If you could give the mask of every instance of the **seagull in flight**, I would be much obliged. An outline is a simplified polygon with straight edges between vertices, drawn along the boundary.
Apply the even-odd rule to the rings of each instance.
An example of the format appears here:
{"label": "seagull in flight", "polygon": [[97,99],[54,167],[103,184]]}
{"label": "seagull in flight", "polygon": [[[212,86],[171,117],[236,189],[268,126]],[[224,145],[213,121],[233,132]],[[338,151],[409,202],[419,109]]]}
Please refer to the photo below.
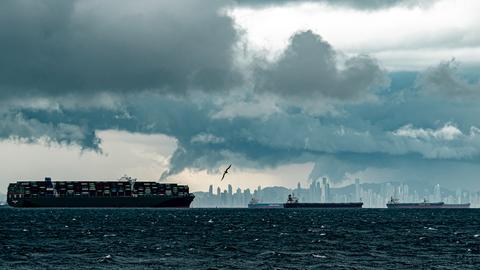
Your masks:
{"label": "seagull in flight", "polygon": [[233,165],[230,164],[226,169],[223,174],[221,180],[222,181],[227,173],[228,173],[228,171],[231,167]]}

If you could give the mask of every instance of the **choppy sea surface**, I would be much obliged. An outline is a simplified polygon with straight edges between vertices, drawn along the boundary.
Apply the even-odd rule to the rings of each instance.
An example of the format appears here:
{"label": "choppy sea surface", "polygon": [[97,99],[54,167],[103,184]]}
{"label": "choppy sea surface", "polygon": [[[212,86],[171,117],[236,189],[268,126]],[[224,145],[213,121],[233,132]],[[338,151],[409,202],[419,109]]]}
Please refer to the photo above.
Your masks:
{"label": "choppy sea surface", "polygon": [[0,269],[230,269],[480,269],[480,210],[470,209],[423,209],[417,210],[359,209],[355,210],[335,209],[158,209],[24,209],[0,208]]}

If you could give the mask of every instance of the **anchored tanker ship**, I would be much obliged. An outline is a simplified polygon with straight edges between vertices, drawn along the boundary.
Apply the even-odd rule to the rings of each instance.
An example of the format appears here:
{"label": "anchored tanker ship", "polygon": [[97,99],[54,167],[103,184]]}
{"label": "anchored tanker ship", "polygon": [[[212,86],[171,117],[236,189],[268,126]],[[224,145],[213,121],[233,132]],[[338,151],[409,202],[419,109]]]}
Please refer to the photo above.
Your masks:
{"label": "anchored tanker ship", "polygon": [[291,195],[288,195],[288,199],[286,203],[260,203],[254,199],[248,204],[248,208],[362,208],[363,202],[339,203],[300,203],[297,198]]}
{"label": "anchored tanker ship", "polygon": [[260,208],[265,209],[280,208],[284,208],[284,204],[282,203],[267,203],[259,202],[257,199],[253,198],[252,198],[248,205],[248,208]]}
{"label": "anchored tanker ship", "polygon": [[417,203],[400,203],[397,199],[391,198],[391,200],[386,204],[387,208],[400,209],[438,209],[438,208],[445,209],[445,208],[450,209],[457,209],[470,208],[470,203],[460,204],[446,204],[443,202],[434,202],[430,203],[425,200],[423,202]]}
{"label": "anchored tanker ship", "polygon": [[188,208],[193,200],[195,196],[189,192],[188,186],[183,185],[138,181],[129,177],[125,177],[117,181],[53,181],[48,177],[43,181],[19,181],[8,185],[7,202],[10,206],[17,207],[130,207],[161,207]]}

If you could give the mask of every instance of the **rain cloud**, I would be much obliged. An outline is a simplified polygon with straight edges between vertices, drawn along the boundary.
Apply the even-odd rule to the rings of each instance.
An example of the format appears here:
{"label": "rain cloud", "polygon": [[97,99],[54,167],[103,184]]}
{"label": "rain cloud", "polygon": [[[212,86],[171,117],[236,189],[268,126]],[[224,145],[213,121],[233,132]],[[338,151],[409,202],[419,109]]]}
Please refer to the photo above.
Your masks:
{"label": "rain cloud", "polygon": [[[406,159],[431,164],[435,162],[471,162],[480,158],[479,115],[480,110],[474,101],[435,98],[446,96],[470,96],[478,90],[478,82],[463,79],[452,67],[453,62],[446,62],[409,77],[387,72],[374,57],[366,55],[345,55],[319,36],[308,30],[293,35],[287,48],[277,60],[270,62],[257,58],[247,65],[253,68],[252,76],[234,61],[243,55],[238,50],[242,34],[222,9],[236,5],[232,2],[210,1],[97,1],[8,0],[0,2],[0,100],[0,137],[35,143],[44,140],[61,144],[74,144],[100,152],[101,142],[96,135],[96,131],[113,129],[146,134],[164,134],[177,140],[178,147],[170,160],[170,169],[162,174],[164,178],[187,169],[214,170],[225,160],[230,160],[240,167],[262,168],[297,162],[317,162],[312,178],[329,173],[340,179],[347,172],[359,171],[372,166],[392,166]],[[342,1],[353,6],[360,5],[364,8],[384,7],[413,1]],[[305,103],[318,110],[327,108],[323,114],[310,113],[305,107]],[[338,170],[329,170],[325,164],[339,164]],[[348,160],[345,166],[331,160]]]}

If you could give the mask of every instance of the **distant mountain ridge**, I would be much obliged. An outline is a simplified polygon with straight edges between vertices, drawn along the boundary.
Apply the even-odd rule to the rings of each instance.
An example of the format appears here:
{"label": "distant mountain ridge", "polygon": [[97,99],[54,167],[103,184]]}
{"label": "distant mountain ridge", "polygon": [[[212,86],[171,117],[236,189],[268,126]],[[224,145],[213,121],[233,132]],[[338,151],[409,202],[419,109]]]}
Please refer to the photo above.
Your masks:
{"label": "distant mountain ridge", "polygon": [[[397,187],[401,185],[408,185],[411,190],[409,191],[414,191],[418,192],[419,196],[425,196],[431,194],[433,190],[434,185],[424,182],[415,182],[394,182],[372,183],[361,183],[360,186],[363,190],[371,190],[378,193],[388,184]],[[263,192],[279,194],[283,195],[288,194],[297,190],[297,188],[289,188],[281,186],[269,186],[261,188]],[[351,184],[341,187],[331,187],[331,190],[338,194],[350,194],[355,192],[355,184]],[[455,195],[455,191],[442,187],[441,190],[442,194],[446,196],[451,195]],[[202,191],[198,191],[194,194],[208,194],[208,192]],[[307,187],[302,187],[302,189],[308,189],[308,185]]]}

